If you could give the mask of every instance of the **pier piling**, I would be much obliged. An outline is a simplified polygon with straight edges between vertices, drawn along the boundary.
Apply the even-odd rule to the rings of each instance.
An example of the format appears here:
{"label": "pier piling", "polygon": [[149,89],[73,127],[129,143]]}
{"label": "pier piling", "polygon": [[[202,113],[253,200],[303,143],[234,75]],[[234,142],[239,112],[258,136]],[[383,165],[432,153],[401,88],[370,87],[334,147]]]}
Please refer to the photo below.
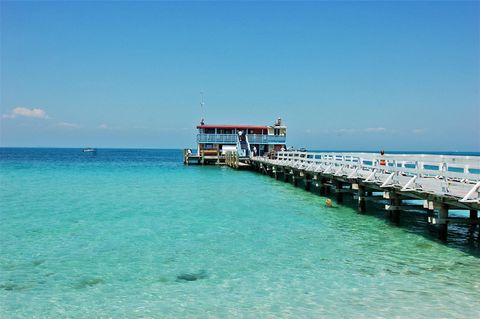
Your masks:
{"label": "pier piling", "polygon": [[283,177],[284,173],[283,169],[278,168],[280,167],[275,167],[276,175],[275,174],[275,179],[278,180],[282,177]]}
{"label": "pier piling", "polygon": [[366,208],[365,191],[365,187],[361,185],[358,185],[358,210],[361,214],[362,213],[366,212]]}
{"label": "pier piling", "polygon": [[330,196],[331,192],[331,190],[330,186],[331,186],[326,179],[324,179],[323,188],[324,197],[325,196]]}
{"label": "pier piling", "polygon": [[310,191],[311,190],[311,186],[312,180],[310,175],[309,174],[305,174],[304,180],[305,182],[305,189],[306,191]]}
{"label": "pier piling", "polygon": [[283,175],[284,179],[284,182],[289,182],[289,172],[284,170],[284,177]]}
{"label": "pier piling", "polygon": [[443,203],[440,205],[438,216],[438,233],[439,239],[444,240],[448,239],[447,238],[448,230],[448,205],[447,205]]}
{"label": "pier piling", "polygon": [[400,210],[401,202],[402,202],[400,198],[396,193],[390,200],[391,204],[392,204],[393,208],[390,212],[390,216],[393,222],[397,224],[399,224],[400,220]]}
{"label": "pier piling", "polygon": [[337,203],[343,203],[343,183],[340,181],[336,181],[335,186],[336,192],[335,194]]}
{"label": "pier piling", "polygon": [[321,178],[319,184],[319,193],[321,196],[325,196],[326,194],[326,186],[325,184],[326,182],[325,178]]}
{"label": "pier piling", "polygon": [[478,211],[476,210],[470,210],[469,213],[469,218],[473,220],[477,220],[478,218]]}

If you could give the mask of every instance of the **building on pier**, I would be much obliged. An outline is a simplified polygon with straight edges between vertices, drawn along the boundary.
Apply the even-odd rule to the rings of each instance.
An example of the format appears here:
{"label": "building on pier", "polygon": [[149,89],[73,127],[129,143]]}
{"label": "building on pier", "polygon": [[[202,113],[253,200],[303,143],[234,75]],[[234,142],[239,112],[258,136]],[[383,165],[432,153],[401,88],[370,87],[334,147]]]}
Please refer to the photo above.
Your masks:
{"label": "building on pier", "polygon": [[195,160],[200,161],[205,164],[210,163],[223,163],[225,159],[225,154],[233,152],[241,159],[256,155],[262,156],[275,151],[286,150],[286,142],[287,128],[279,117],[273,125],[246,125],[224,124],[208,124],[202,123],[197,126],[198,131],[197,138],[197,154],[190,154],[186,153],[185,160],[187,163],[191,160]]}

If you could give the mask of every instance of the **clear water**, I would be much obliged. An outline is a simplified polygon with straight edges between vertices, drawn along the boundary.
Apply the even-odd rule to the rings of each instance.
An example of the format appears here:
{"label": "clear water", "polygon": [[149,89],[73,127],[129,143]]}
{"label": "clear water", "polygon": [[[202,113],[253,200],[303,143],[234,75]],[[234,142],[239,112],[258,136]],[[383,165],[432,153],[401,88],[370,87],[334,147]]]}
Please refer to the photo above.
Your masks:
{"label": "clear water", "polygon": [[381,210],[371,206],[369,214],[359,215],[349,204],[328,210],[324,205],[325,198],[253,172],[235,171],[227,168],[182,166],[181,151],[155,150],[100,150],[95,156],[71,149],[0,149],[0,318],[196,318],[201,317],[290,318],[473,318],[478,316],[478,302],[480,295],[478,229],[452,228],[450,241],[446,244],[436,241],[428,231],[421,216],[407,215],[399,227],[390,224]]}

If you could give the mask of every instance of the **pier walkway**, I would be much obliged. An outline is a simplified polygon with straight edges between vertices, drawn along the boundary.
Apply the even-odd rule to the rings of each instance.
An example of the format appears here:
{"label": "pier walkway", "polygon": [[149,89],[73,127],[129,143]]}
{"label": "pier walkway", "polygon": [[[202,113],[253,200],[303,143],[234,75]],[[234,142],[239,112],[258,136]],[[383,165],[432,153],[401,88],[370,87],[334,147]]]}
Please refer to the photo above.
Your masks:
{"label": "pier walkway", "polygon": [[[296,186],[303,184],[306,190],[310,190],[312,186],[319,189],[321,195],[329,195],[332,189],[338,202],[343,202],[343,193],[354,193],[358,199],[358,211],[366,212],[366,200],[379,199],[373,193],[383,192],[382,199],[389,200],[385,208],[397,220],[401,211],[411,209],[426,209],[429,213],[428,222],[438,225],[440,238],[446,238],[448,223],[460,223],[477,224],[480,205],[480,156],[458,156],[411,154],[392,154],[384,155],[372,153],[330,153],[285,151],[276,153],[274,158],[256,157],[250,158],[250,165],[256,170],[287,182],[291,182]],[[469,218],[448,217],[448,209],[469,210]],[[424,200],[423,206],[409,204],[401,200]]]}

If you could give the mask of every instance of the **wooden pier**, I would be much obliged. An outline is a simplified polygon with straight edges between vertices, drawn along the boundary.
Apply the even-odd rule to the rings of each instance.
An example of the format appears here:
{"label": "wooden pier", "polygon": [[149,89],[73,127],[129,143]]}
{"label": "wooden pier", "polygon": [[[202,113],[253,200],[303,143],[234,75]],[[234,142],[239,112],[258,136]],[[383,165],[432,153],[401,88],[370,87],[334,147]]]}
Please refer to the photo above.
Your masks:
{"label": "wooden pier", "polygon": [[225,158],[225,164],[230,167],[237,169],[250,169],[250,164],[246,162],[249,162],[249,158],[245,157],[246,158],[239,157],[238,153],[236,152],[227,152]]}
{"label": "wooden pier", "polygon": [[240,157],[236,151],[229,151],[222,155],[218,150],[208,151],[201,151],[200,154],[195,154],[189,153],[188,149],[184,149],[183,154],[183,161],[185,165],[189,165],[193,164],[198,165],[226,165],[238,169],[250,169],[250,163],[249,165],[250,157]]}
{"label": "wooden pier", "polygon": [[[277,179],[292,183],[296,186],[302,186],[309,191],[316,188],[320,194],[326,196],[334,193],[337,203],[342,203],[344,195],[353,194],[358,201],[358,211],[362,213],[367,211],[367,202],[371,200],[387,201],[385,209],[394,221],[398,221],[402,211],[423,209],[427,211],[429,225],[435,225],[438,229],[439,237],[444,240],[447,238],[448,224],[456,223],[479,224],[478,211],[480,207],[480,156],[455,156],[408,154],[385,155],[370,153],[325,153],[286,151],[276,153],[275,158],[253,157],[248,161],[252,168]],[[470,211],[467,218],[449,217],[449,209]],[[423,200],[423,205],[410,205],[406,200]]]}
{"label": "wooden pier", "polygon": [[189,149],[184,149],[183,154],[183,163],[186,165],[192,165],[190,164],[199,165],[225,165],[225,156],[221,154],[218,150],[203,150],[198,154],[189,153]]}

